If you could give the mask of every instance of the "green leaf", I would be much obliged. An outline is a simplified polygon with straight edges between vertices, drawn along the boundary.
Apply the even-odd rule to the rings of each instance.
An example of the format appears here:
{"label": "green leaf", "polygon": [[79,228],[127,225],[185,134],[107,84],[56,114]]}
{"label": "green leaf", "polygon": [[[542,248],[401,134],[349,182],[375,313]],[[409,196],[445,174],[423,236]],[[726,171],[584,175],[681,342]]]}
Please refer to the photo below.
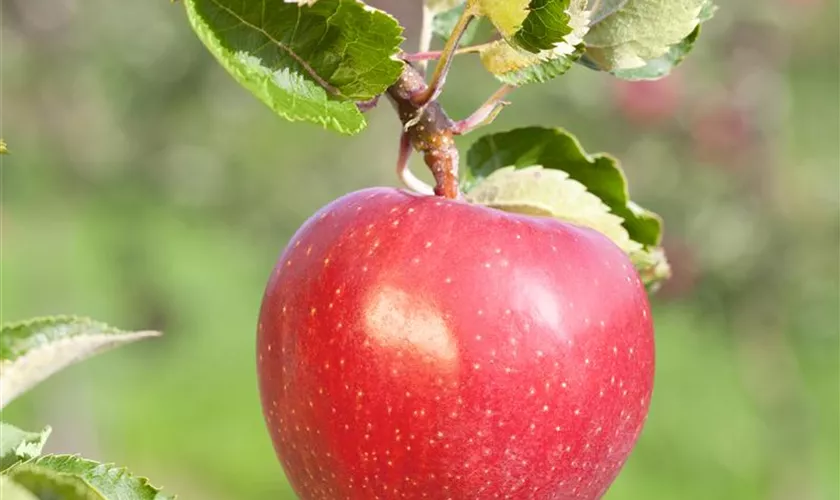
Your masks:
{"label": "green leaf", "polygon": [[17,463],[31,459],[39,456],[45,443],[51,432],[49,425],[39,432],[28,432],[6,423],[0,421],[0,473]]}
{"label": "green leaf", "polygon": [[[622,69],[614,71],[613,74],[618,77],[627,80],[652,80],[661,78],[667,76],[671,70],[680,64],[692,49],[701,31],[701,25],[698,25],[692,33],[680,42],[670,47],[668,51],[661,57],[649,61],[643,66],[638,68]],[[713,4],[707,3],[701,12],[699,18],[700,22],[702,23],[712,18],[716,8]]]}
{"label": "green leaf", "polygon": [[160,332],[146,331],[130,332],[117,329],[91,319],[67,316],[35,318],[24,322],[3,325],[0,331],[0,408],[4,407],[13,399],[46,378],[69,365],[99,353],[130,342],[160,335]]}
{"label": "green leaf", "polygon": [[15,482],[9,477],[0,475],[0,499],[5,500],[40,500],[35,495],[30,492],[24,487]]}
{"label": "green leaf", "polygon": [[621,9],[594,26],[585,37],[586,51],[582,62],[589,67],[610,72],[621,78],[632,79],[654,79],[667,75],[671,69],[680,63],[691,49],[699,33],[699,24],[711,18],[715,8],[710,0],[629,0]]}
{"label": "green leaf", "polygon": [[[582,14],[585,6],[585,0],[530,0],[529,11],[517,32],[512,36],[516,45],[530,52],[537,53],[541,51],[554,49],[555,45],[565,42],[567,36],[573,33],[574,26],[573,14]],[[573,3],[577,9],[570,9]]]}
{"label": "green leaf", "polygon": [[4,139],[0,139],[0,154],[8,154],[7,144],[2,140]]}
{"label": "green leaf", "polygon": [[615,13],[625,6],[628,0],[590,0],[588,3],[587,8],[590,12],[590,26],[594,26]]}
{"label": "green leaf", "polygon": [[681,42],[670,47],[668,51],[663,56],[650,60],[643,66],[637,68],[619,69],[612,71],[614,75],[622,79],[629,80],[654,80],[667,76],[674,68],[680,64],[692,49],[696,40],[700,34],[701,28],[699,24],[692,33]]}
{"label": "green leaf", "polygon": [[356,104],[382,94],[399,77],[404,63],[397,59],[403,30],[394,18],[357,0],[320,0],[310,6],[301,6],[281,0],[185,0],[186,10],[192,27],[206,47],[236,80],[280,116],[289,120],[314,122],[332,130],[352,135],[363,129],[366,123]]}
{"label": "green leaf", "polygon": [[[481,60],[486,69],[502,82],[517,86],[529,83],[542,83],[565,73],[580,55],[582,40],[588,29],[588,11],[585,10],[587,0],[531,0],[527,10],[517,26],[508,32],[500,30],[506,39],[493,42],[482,48],[480,55]],[[507,2],[489,2],[493,9],[499,9],[512,18],[519,8],[515,3],[508,6],[511,11],[500,9],[499,5]],[[488,6],[476,7],[488,10]]]}
{"label": "green leaf", "polygon": [[539,165],[522,168],[511,166],[495,170],[466,194],[466,199],[471,202],[511,212],[556,218],[596,230],[607,236],[618,246],[628,254],[642,250],[642,245],[630,239],[629,234],[622,224],[623,219],[610,212],[610,208],[601,199],[589,192],[583,184],[571,178],[567,172],[555,169],[546,169]]}
{"label": "green leaf", "polygon": [[544,51],[556,51],[561,45],[566,47],[566,53],[570,53],[582,40],[583,35],[587,32],[589,23],[589,13],[586,0],[468,0],[468,7],[478,15],[486,16],[504,38],[513,45],[532,53]]}
{"label": "green leaf", "polygon": [[[639,244],[642,249],[626,243],[619,243],[629,254],[643,278],[647,277],[650,285],[669,276],[667,264],[660,249],[662,226],[661,220],[657,215],[638,206],[630,200],[626,179],[617,160],[605,153],[587,154],[575,137],[565,130],[556,128],[529,127],[484,136],[471,147],[467,154],[466,166],[462,174],[462,185],[467,197],[478,196],[472,194],[473,190],[480,189],[493,173],[506,167],[521,169],[537,166],[543,167],[542,176],[550,169],[562,171],[571,179],[583,185],[588,192],[600,199],[613,215],[618,217],[630,240]],[[559,200],[552,202],[559,207],[550,209],[559,212],[571,206],[568,201]],[[609,228],[608,234],[615,241],[621,241],[621,236],[615,236],[615,231]],[[558,218],[569,220],[582,216],[566,215]],[[560,188],[545,187],[547,192],[559,192]],[[536,195],[536,200],[545,197],[543,193]],[[594,204],[589,203],[587,210],[591,211]]]}
{"label": "green leaf", "polygon": [[100,494],[82,478],[71,475],[62,474],[30,463],[23,463],[12,468],[7,471],[8,476],[13,482],[29,491],[37,498],[44,500],[109,500],[104,496]]}
{"label": "green leaf", "polygon": [[519,86],[530,83],[542,83],[561,75],[568,71],[579,56],[580,50],[569,54],[546,51],[535,54],[516,48],[504,41],[497,41],[490,44],[480,52],[480,58],[485,68],[499,80],[510,85]]}
{"label": "green leaf", "polygon": [[131,475],[125,468],[116,467],[112,464],[103,464],[72,455],[48,455],[36,459],[26,464],[66,476],[80,478],[92,487],[96,493],[107,499],[132,500],[171,500],[176,497],[161,493],[160,489],[153,487],[146,478]]}
{"label": "green leaf", "polygon": [[603,153],[588,155],[574,136],[566,130],[558,128],[528,127],[484,136],[474,143],[467,154],[467,163],[462,179],[462,186],[468,192],[480,181],[499,168],[510,166],[521,168],[540,165],[548,169],[557,169],[568,173],[571,178],[583,184],[593,194],[600,198],[617,215],[625,220],[624,224],[632,239],[644,245],[659,245],[661,236],[661,222],[658,216],[638,207],[630,201],[626,179],[616,158]]}

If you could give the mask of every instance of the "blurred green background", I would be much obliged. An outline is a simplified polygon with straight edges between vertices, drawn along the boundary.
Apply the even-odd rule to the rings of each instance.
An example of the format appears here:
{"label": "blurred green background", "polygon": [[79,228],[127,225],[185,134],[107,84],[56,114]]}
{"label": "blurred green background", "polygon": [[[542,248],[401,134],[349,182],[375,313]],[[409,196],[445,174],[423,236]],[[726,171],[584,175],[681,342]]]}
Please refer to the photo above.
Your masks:
{"label": "blurred green background", "polygon": [[[348,191],[372,185],[393,185],[398,124],[387,103],[370,113],[370,127],[357,138],[340,137],[310,125],[285,123],[243,90],[210,58],[189,29],[181,6],[163,1],[2,0],[0,133],[13,153],[2,162],[2,320],[10,321],[43,314],[78,312],[128,328],[165,330],[166,337],[112,352],[61,373],[9,406],[2,418],[26,429],[54,424],[49,452],[73,452],[126,465],[186,499],[219,500],[293,498],[275,458],[260,413],[255,380],[255,323],[263,289],[275,259],[294,230],[317,208]],[[552,83],[518,90],[490,131],[534,124],[561,125],[577,133],[588,151],[611,151],[624,161],[635,199],[666,217],[666,243],[676,275],[655,298],[658,357],[657,383],[650,416],[640,443],[607,499],[827,500],[840,498],[838,447],[838,334],[840,209],[838,5],[832,0],[770,0],[763,2],[725,2],[692,56],[672,77],[653,84],[626,84],[581,68]],[[467,55],[457,65],[442,100],[452,116],[465,117],[496,86]],[[376,1],[402,17],[413,47],[418,8],[416,2]],[[460,140],[465,149],[480,133]]]}

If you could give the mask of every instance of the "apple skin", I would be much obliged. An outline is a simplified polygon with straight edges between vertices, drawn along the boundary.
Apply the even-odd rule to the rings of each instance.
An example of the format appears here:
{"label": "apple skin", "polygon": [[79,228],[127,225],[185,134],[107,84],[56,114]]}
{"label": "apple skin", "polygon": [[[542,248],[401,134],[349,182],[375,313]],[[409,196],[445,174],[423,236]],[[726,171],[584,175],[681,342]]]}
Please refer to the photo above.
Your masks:
{"label": "apple skin", "polygon": [[281,256],[266,288],[258,326],[258,378],[263,412],[277,454],[295,491],[303,500],[378,499],[600,499],[619,472],[641,432],[651,398],[654,370],[653,326],[646,291],[625,254],[601,233],[546,218],[522,216],[465,203],[388,188],[373,188],[348,194],[321,209],[298,230]]}

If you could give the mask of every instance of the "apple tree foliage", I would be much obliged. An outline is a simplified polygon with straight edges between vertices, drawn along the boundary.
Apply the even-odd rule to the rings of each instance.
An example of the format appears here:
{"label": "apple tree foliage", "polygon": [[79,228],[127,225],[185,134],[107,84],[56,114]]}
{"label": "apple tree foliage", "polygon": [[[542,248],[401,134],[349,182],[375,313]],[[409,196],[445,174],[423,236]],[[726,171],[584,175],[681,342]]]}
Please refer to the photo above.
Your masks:
{"label": "apple tree foliage", "polygon": [[[558,84],[552,80],[577,67],[602,72],[624,80],[651,80],[667,76],[691,51],[705,22],[716,10],[711,0],[425,0],[423,14],[429,17],[422,39],[435,37],[448,42],[438,54],[423,46],[418,53],[405,52],[403,28],[396,18],[359,0],[182,0],[190,26],[219,64],[239,83],[283,119],[315,123],[335,132],[351,135],[365,130],[365,103],[373,103],[398,82],[408,62],[476,55],[488,73],[501,82],[506,92],[535,83]],[[587,153],[572,133],[562,128],[528,127],[482,136],[470,148],[460,169],[460,188],[466,201],[502,210],[561,219],[601,231],[628,254],[650,291],[670,274],[661,246],[662,221],[657,215],[631,202],[626,178],[617,159],[605,153]],[[174,498],[122,468],[72,455],[53,455],[41,453],[52,428],[29,432],[0,422],[0,497],[6,500],[28,500],[40,498],[158,500]],[[127,343],[156,336],[157,332],[123,331],[86,318],[58,316],[4,325],[0,334],[0,408],[57,371],[90,356]],[[481,123],[489,122],[505,103],[498,98]],[[7,154],[6,143],[0,140],[0,154]]]}
{"label": "apple tree foliage", "polygon": [[[358,134],[366,125],[362,103],[377,98],[396,83],[407,60],[420,55],[404,53],[402,28],[396,18],[356,0],[282,1],[184,0],[187,16],[199,38],[231,76],[284,119],[314,122],[342,134]],[[704,22],[711,17],[716,7],[708,0],[427,0],[425,13],[434,17],[429,24],[434,34],[445,41],[455,37],[461,43],[452,54],[476,53],[487,71],[510,89],[555,79],[576,66],[600,71],[628,80],[664,78],[690,52]],[[617,160],[606,154],[587,154],[574,136],[565,130],[526,128],[480,138],[462,166],[461,188],[469,200],[513,211],[540,205],[539,213],[588,225],[612,237],[629,254],[651,290],[670,273],[660,245],[662,224],[657,216],[630,201],[626,179]],[[516,191],[517,202],[490,200],[469,193],[483,182],[502,183],[507,194]],[[528,172],[489,177],[492,171],[508,167],[538,167],[567,174],[543,176],[539,182],[522,183]],[[589,192],[592,205],[563,198],[565,182]],[[613,217],[577,217],[577,211],[600,211]],[[546,209],[545,203],[567,207]],[[463,26],[465,17],[473,21]]]}
{"label": "apple tree foliage", "polygon": [[[50,426],[35,432],[25,431],[0,421],[0,498],[7,500],[30,500],[52,498],[67,500],[95,500],[116,499],[139,500],[167,500],[175,497],[164,494],[142,477],[134,476],[125,469],[111,464],[103,464],[74,455],[60,455],[42,454],[43,447],[51,432]],[[90,319],[70,316],[40,317],[23,322],[4,324],[0,330],[0,409],[44,379],[69,365],[101,352],[139,340],[158,336],[159,332],[145,331],[124,331]]]}

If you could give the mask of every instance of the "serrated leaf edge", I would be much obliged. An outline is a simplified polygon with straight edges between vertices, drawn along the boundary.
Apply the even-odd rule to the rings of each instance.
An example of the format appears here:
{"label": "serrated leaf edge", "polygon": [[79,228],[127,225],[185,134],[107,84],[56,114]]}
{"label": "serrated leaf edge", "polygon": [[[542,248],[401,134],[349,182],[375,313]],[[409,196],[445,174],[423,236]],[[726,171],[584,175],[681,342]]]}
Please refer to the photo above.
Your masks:
{"label": "serrated leaf edge", "polygon": [[[235,81],[276,114],[290,121],[314,123],[328,129],[347,135],[354,135],[367,128],[367,120],[354,101],[343,98],[329,90],[333,87],[313,71],[307,75],[324,95],[326,101],[330,96],[339,98],[336,102],[350,115],[356,120],[354,124],[346,126],[328,112],[314,117],[286,109],[282,109],[266,97],[271,93],[261,89],[271,86],[270,78],[273,73],[263,73],[256,83],[245,76],[241,68],[229,63],[226,59],[241,61],[242,57],[250,57],[248,53],[228,51],[220,47],[219,40],[214,31],[197,11],[193,0],[184,0],[184,4],[189,24],[207,50],[211,53],[218,63]],[[367,12],[377,13],[387,17],[401,27],[401,25],[395,17],[380,9],[368,5],[360,0],[351,0]],[[400,42],[395,52],[387,58],[392,61],[401,62],[399,48]],[[287,52],[305,68],[309,67],[307,63],[296,57],[293,51]],[[211,39],[218,43],[208,43]],[[395,81],[400,76],[396,74]],[[400,36],[402,42],[405,38]]]}
{"label": "serrated leaf edge", "polygon": [[[586,185],[570,176],[565,170],[554,168],[545,168],[540,164],[526,167],[509,166],[496,169],[470,190],[466,197],[471,202],[505,211],[521,212],[515,209],[526,207],[544,212],[540,215],[593,229],[606,236],[627,254],[642,251],[645,246],[631,238],[624,224],[624,218],[618,215],[598,196],[590,191]],[[523,199],[513,202],[509,200],[488,199],[487,194],[499,194],[500,188],[495,182],[499,179],[514,180],[516,176],[522,176],[524,180],[531,174],[540,174],[541,179],[531,178],[535,182],[544,182],[553,181],[558,188],[554,194],[565,198],[559,206],[536,199]],[[497,187],[490,192],[476,197],[475,193],[488,185]],[[577,208],[587,206],[587,212],[570,210],[573,205]]]}
{"label": "serrated leaf edge", "polygon": [[85,487],[90,488],[88,493],[92,492],[95,496],[104,500],[108,500],[104,495],[85,479],[77,475],[61,473],[46,467],[43,467],[32,463],[35,459],[17,464],[3,472],[3,476],[8,477],[14,481],[15,470],[19,469],[23,472],[29,471],[33,473],[48,477],[54,481],[59,480],[66,481],[71,480],[76,481]]}
{"label": "serrated leaf edge", "polygon": [[[53,430],[51,426],[47,425],[40,431],[26,431],[6,422],[0,422],[0,434],[4,426],[8,428],[4,429],[8,432],[10,427],[22,434],[36,436],[33,438],[25,438],[8,452],[18,459],[18,461],[7,467],[0,469],[0,475],[9,468],[19,463],[27,461],[40,455],[46,442],[49,438]],[[34,444],[35,449],[32,449]]]}
{"label": "serrated leaf edge", "polygon": [[105,496],[97,487],[79,475],[71,473],[58,471],[38,462],[46,458],[57,459],[73,459],[86,462],[96,467],[102,467],[106,469],[107,473],[116,473],[121,476],[126,476],[141,483],[141,487],[148,487],[155,491],[155,500],[176,500],[178,495],[162,493],[163,488],[153,485],[148,477],[135,474],[129,471],[127,466],[119,466],[112,462],[100,462],[83,457],[79,454],[49,454],[42,455],[14,465],[5,471],[4,474],[8,473],[18,467],[26,465],[33,465],[56,473],[56,474],[76,477],[84,481],[94,490],[101,495]]}

